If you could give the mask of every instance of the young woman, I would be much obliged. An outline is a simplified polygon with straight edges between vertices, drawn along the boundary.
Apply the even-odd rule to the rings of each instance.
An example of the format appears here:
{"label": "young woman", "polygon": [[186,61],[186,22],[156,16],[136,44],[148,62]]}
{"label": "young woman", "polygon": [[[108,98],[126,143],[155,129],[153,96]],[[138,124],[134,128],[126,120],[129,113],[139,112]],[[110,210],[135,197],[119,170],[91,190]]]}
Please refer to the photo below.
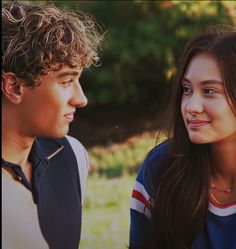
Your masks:
{"label": "young woman", "polygon": [[235,30],[227,31],[215,30],[201,35],[190,41],[185,49],[174,85],[171,104],[173,115],[170,122],[169,139],[152,150],[143,163],[136,179],[132,195],[131,204],[130,248],[163,249],[236,249],[236,34]]}

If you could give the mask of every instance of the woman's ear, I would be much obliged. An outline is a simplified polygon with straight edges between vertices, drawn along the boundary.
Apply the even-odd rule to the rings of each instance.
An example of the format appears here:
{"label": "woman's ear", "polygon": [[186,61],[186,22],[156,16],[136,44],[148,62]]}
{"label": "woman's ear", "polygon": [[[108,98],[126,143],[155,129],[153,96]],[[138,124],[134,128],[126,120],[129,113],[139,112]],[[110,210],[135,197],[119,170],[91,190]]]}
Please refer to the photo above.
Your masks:
{"label": "woman's ear", "polygon": [[5,98],[7,98],[10,102],[14,104],[18,104],[22,101],[23,97],[23,88],[22,83],[18,77],[13,73],[9,72],[2,74],[2,92]]}

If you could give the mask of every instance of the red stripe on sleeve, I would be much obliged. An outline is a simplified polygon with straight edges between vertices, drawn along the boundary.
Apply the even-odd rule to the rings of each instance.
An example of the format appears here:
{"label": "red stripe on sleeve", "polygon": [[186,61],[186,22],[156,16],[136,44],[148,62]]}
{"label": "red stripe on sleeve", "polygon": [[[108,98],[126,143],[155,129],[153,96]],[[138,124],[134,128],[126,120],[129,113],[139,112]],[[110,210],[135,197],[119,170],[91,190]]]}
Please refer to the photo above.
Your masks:
{"label": "red stripe on sleeve", "polygon": [[153,209],[153,207],[151,205],[146,199],[143,194],[135,190],[133,190],[132,195],[132,197],[138,200],[144,204],[146,208],[147,207],[151,213]]}

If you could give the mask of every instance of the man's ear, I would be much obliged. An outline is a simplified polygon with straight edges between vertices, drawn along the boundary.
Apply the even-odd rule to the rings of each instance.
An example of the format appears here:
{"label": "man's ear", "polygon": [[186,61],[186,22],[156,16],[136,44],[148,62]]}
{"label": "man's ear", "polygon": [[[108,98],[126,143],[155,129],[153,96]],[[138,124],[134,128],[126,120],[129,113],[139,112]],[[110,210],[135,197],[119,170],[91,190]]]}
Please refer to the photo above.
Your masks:
{"label": "man's ear", "polygon": [[22,84],[20,80],[14,73],[8,72],[2,74],[2,92],[4,95],[11,103],[18,104],[22,101],[23,97],[23,88]]}

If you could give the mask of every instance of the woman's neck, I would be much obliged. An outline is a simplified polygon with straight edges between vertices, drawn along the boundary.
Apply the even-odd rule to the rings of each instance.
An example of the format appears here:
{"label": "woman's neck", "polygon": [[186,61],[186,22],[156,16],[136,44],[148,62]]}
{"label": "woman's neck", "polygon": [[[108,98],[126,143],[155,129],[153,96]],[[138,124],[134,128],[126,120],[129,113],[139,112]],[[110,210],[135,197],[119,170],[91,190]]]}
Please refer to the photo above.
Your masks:
{"label": "woman's neck", "polygon": [[213,178],[220,178],[226,182],[230,184],[228,185],[236,184],[236,136],[235,136],[226,141],[222,141],[211,145],[211,152],[213,160],[214,166]]}

